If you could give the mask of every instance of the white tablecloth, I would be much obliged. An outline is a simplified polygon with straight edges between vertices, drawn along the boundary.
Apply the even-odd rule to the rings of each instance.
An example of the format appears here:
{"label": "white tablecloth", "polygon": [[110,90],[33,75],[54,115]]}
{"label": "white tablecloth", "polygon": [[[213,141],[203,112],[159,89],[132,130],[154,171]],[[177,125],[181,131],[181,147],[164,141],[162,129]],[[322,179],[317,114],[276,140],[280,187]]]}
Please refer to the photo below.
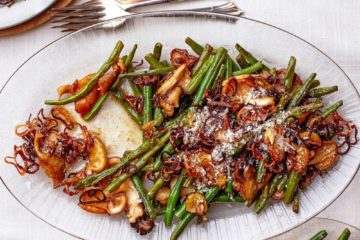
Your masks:
{"label": "white tablecloth", "polygon": [[[360,92],[360,22],[359,18],[360,8],[360,0],[349,0],[345,1],[339,0],[262,0],[240,0],[236,2],[238,6],[245,10],[244,16],[266,22],[284,29],[297,35],[312,43],[326,53],[340,65],[352,80]],[[74,238],[46,224],[30,213],[13,198],[2,184],[0,184],[0,239],[74,239]],[[1,87],[17,68],[30,56],[44,46],[63,35],[57,30],[51,29],[49,23],[29,32],[9,37],[0,38],[0,85]],[[318,216],[335,219],[360,228],[360,174],[357,174],[350,186],[345,191],[335,202]],[[5,120],[2,115],[0,123]]]}

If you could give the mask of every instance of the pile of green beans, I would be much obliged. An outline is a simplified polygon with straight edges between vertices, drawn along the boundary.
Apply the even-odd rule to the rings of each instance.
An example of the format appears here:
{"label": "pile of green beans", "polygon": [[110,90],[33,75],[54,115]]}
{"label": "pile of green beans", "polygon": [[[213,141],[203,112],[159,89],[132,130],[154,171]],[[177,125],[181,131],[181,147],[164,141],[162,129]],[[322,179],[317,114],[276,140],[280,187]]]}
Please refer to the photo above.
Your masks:
{"label": "pile of green beans", "polygon": [[[154,97],[156,90],[160,83],[152,83],[140,86],[133,81],[138,77],[157,75],[161,80],[167,74],[177,69],[170,65],[167,60],[161,60],[163,45],[156,42],[152,52],[146,55],[145,59],[150,67],[140,70],[135,69],[132,64],[138,48],[136,43],[127,55],[122,56],[125,65],[126,71],[118,74],[114,82],[106,93],[100,97],[83,119],[87,121],[95,117],[108,97],[112,96],[115,101],[121,105],[132,119],[140,128],[151,123],[152,130],[162,130],[157,134],[147,139],[144,131],[143,143],[139,147],[123,156],[121,162],[103,171],[86,177],[78,181],[75,188],[82,189],[97,185],[106,178],[112,180],[103,190],[107,196],[117,190],[121,184],[130,178],[140,196],[146,213],[150,219],[154,220],[163,214],[166,227],[172,226],[174,217],[180,219],[171,236],[172,240],[177,239],[195,215],[186,211],[185,201],[179,196],[182,188],[191,186],[194,180],[183,167],[175,176],[163,172],[164,156],[171,156],[177,152],[173,144],[170,140],[171,132],[174,126],[184,125],[197,107],[204,105],[206,92],[217,89],[225,80],[237,78],[242,75],[259,74],[265,71],[276,77],[277,72],[276,68],[271,69],[260,60],[256,59],[248,50],[238,44],[234,45],[238,53],[235,62],[224,47],[215,48],[209,44],[202,45],[188,37],[185,41],[189,46],[199,57],[197,61],[191,70],[191,79],[181,94],[193,103],[188,107],[176,112],[173,117],[166,117],[160,106],[155,104]],[[259,215],[265,208],[274,194],[283,193],[283,200],[286,205],[292,203],[293,212],[298,212],[301,193],[300,183],[301,175],[294,169],[274,174],[270,173],[266,165],[266,160],[255,160],[256,184],[263,184],[256,197],[252,202],[246,201],[234,190],[234,180],[230,171],[228,172],[225,186],[221,188],[212,186],[205,194],[206,203],[222,203],[227,202],[242,203],[250,207],[254,202],[254,212]],[[318,117],[318,121],[325,119],[340,108],[344,102],[339,101],[320,112],[323,105],[320,98],[338,90],[338,86],[318,87],[321,83],[315,79],[316,74],[312,73],[301,85],[295,86],[295,77],[296,58],[292,55],[285,70],[284,85],[284,94],[280,96],[275,107],[279,112],[272,115],[268,120],[273,121],[279,120],[281,114],[285,114],[289,122],[305,113],[311,113],[311,118]],[[58,100],[46,100],[45,103],[51,105],[62,105],[77,101],[85,96],[95,87],[99,80],[119,58],[124,45],[120,40],[109,57],[92,78],[87,85],[74,95]],[[155,197],[161,187],[168,186],[167,179],[177,176],[177,180],[171,189],[165,208],[159,208]],[[141,112],[131,106],[125,99],[127,92],[123,85],[126,80],[129,84],[131,89],[130,95],[143,100],[143,107]],[[245,133],[232,156],[242,153],[247,143],[253,140],[250,133]],[[148,190],[142,180],[143,175],[150,172],[156,177]],[[323,230],[310,239],[312,240],[326,238],[327,232]],[[350,233],[346,228],[339,239],[348,239]],[[318,100],[303,105],[304,99],[315,98]],[[272,174],[270,178],[266,178],[268,174]],[[265,158],[270,159],[269,153]]]}

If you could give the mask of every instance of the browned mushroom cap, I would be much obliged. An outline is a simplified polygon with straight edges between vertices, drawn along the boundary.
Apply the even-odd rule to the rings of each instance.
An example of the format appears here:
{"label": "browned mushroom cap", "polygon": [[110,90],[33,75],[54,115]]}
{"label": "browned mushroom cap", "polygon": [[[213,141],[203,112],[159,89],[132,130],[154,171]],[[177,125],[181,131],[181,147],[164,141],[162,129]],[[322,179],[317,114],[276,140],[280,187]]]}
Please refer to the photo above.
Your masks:
{"label": "browned mushroom cap", "polygon": [[126,181],[126,188],[125,193],[127,201],[127,211],[126,215],[129,220],[130,223],[135,223],[138,218],[142,217],[145,213],[141,198],[133,184],[131,180],[127,180],[129,181]]}
{"label": "browned mushroom cap", "polygon": [[116,193],[110,197],[110,199],[107,205],[107,211],[110,215],[114,215],[119,214],[125,209],[126,203],[126,197],[124,193]]}
{"label": "browned mushroom cap", "polygon": [[271,86],[262,75],[256,74],[250,75],[242,75],[234,77],[228,79],[223,83],[222,94],[226,95],[230,98],[231,102],[239,104],[249,104],[259,106],[275,106],[275,98],[271,96],[267,96],[266,91],[271,91]]}
{"label": "browned mushroom cap", "polygon": [[321,147],[316,151],[315,155],[311,160],[309,163],[310,165],[314,165],[315,168],[321,171],[325,171],[328,170],[336,164],[339,155],[337,143],[330,141],[324,141]]}
{"label": "browned mushroom cap", "polygon": [[98,173],[102,171],[107,167],[108,163],[107,153],[106,148],[103,142],[97,137],[93,137],[93,144],[89,150],[88,155],[89,159],[89,163],[86,167],[86,172],[94,173]]}
{"label": "browned mushroom cap", "polygon": [[176,107],[178,109],[181,96],[184,90],[188,84],[191,80],[191,76],[189,71],[185,64],[181,64],[175,71],[171,76],[164,81],[157,91],[155,97],[158,107],[159,106],[162,108],[163,112],[166,116],[172,116]]}
{"label": "browned mushroom cap", "polygon": [[204,196],[200,193],[196,192],[191,194],[186,198],[185,205],[186,211],[190,213],[194,214],[200,217],[203,216],[204,216],[208,209],[208,205]]}
{"label": "browned mushroom cap", "polygon": [[163,187],[161,188],[157,191],[155,196],[155,200],[160,201],[158,202],[162,205],[166,205],[170,194],[170,188],[166,187]]}

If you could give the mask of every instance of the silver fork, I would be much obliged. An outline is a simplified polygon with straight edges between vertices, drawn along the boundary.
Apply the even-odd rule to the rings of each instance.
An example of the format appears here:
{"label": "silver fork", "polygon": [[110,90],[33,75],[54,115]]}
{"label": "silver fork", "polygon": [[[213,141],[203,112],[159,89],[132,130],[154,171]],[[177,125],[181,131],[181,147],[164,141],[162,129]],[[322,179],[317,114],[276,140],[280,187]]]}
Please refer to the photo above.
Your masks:
{"label": "silver fork", "polygon": [[[52,8],[53,15],[51,23],[58,24],[52,27],[55,28],[63,28],[62,32],[75,31],[85,27],[117,17],[130,15],[131,14],[130,10],[141,7],[164,3],[175,2],[181,0],[150,0],[138,2],[130,4],[122,4],[116,0],[91,0],[78,5],[61,8]],[[225,3],[210,7],[182,9],[183,10],[204,11],[208,12],[223,13],[230,15],[237,16],[243,12],[231,1],[226,1]]]}

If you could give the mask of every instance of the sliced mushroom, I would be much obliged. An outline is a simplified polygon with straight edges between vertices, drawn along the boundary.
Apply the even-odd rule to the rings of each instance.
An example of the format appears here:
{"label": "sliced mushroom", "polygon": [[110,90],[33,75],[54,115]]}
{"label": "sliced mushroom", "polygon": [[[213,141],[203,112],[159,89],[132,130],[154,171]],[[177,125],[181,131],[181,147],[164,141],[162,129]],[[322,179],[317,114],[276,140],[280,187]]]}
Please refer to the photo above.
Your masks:
{"label": "sliced mushroom", "polygon": [[51,109],[51,113],[54,118],[63,122],[63,123],[68,126],[73,125],[77,122],[73,119],[73,118],[69,111],[63,106],[55,106]]}
{"label": "sliced mushroom", "polygon": [[211,154],[204,152],[198,152],[190,155],[191,156],[186,157],[184,162],[184,166],[188,174],[189,175],[194,177],[198,179],[202,182],[208,185],[222,187],[226,184],[226,178],[225,169],[225,165],[221,163],[217,163],[220,165],[213,165]]}
{"label": "sliced mushroom", "polygon": [[143,207],[141,198],[133,184],[131,180],[127,180],[126,183],[127,188],[125,192],[126,197],[127,201],[127,211],[126,215],[129,220],[130,223],[135,223],[137,220],[145,215],[144,207]]}
{"label": "sliced mushroom", "polygon": [[93,137],[93,144],[89,152],[89,162],[86,168],[86,172],[88,172],[93,173],[91,172],[97,173],[102,171],[107,167],[108,163],[107,153],[105,145],[102,142],[98,137]]}
{"label": "sliced mushroom", "polygon": [[179,81],[183,78],[183,77],[187,70],[188,71],[185,64],[179,66],[176,70],[172,75],[171,77],[166,80],[162,84],[158,89],[156,93],[158,95],[164,95],[174,87],[176,86]]}
{"label": "sliced mushroom", "polygon": [[272,174],[268,173],[265,176],[262,182],[261,183],[257,183],[256,178],[256,173],[253,167],[252,166],[248,166],[244,169],[243,173],[238,176],[236,175],[233,176],[233,180],[234,180],[233,184],[234,188],[239,194],[246,202],[247,205],[250,205],[254,200],[258,192],[262,189],[267,185],[271,178]]}
{"label": "sliced mushroom", "polygon": [[108,203],[106,197],[101,189],[99,188],[90,187],[81,194],[79,198],[80,203],[78,205],[85,211],[97,214],[104,214],[108,213],[107,209]]}
{"label": "sliced mushroom", "polygon": [[263,98],[258,98],[252,99],[254,98],[248,98],[247,104],[248,103],[254,105],[263,107],[266,106],[274,106],[275,104],[275,98],[273,97],[261,97]]}
{"label": "sliced mushroom", "polygon": [[208,209],[208,205],[206,201],[205,196],[198,192],[197,192],[189,195],[186,199],[185,204],[185,208],[187,212],[197,215],[199,217],[200,217],[204,216]]}
{"label": "sliced mushroom", "polygon": [[173,116],[175,108],[179,108],[179,102],[182,94],[186,88],[186,87],[191,80],[190,73],[188,69],[185,64],[183,64],[177,68],[175,72],[168,78],[164,81],[157,91],[154,99],[156,104],[162,108],[163,112],[166,116]]}
{"label": "sliced mushroom", "polygon": [[311,160],[309,164],[315,166],[315,168],[321,171],[325,171],[328,170],[336,164],[339,153],[338,151],[338,147],[336,143],[331,141],[327,141],[323,142],[321,147],[316,151],[315,155]]}
{"label": "sliced mushroom", "polygon": [[111,215],[116,215],[121,213],[125,209],[126,203],[126,197],[124,193],[117,193],[110,196],[110,199],[107,205],[107,212]]}
{"label": "sliced mushroom", "polygon": [[317,133],[313,132],[310,133],[309,131],[304,131],[299,134],[299,135],[303,141],[304,141],[308,144],[314,145],[317,146],[321,146],[321,139]]}
{"label": "sliced mushroom", "polygon": [[262,74],[253,74],[251,75],[242,75],[230,78],[223,83],[222,94],[228,96],[233,103],[242,104],[249,104],[263,107],[266,106],[275,106],[275,98],[266,94],[267,91],[271,91],[271,85],[267,81],[267,77]]}
{"label": "sliced mushroom", "polygon": [[309,150],[304,146],[300,146],[297,150],[296,158],[295,169],[298,173],[304,173],[308,165],[309,161]]}
{"label": "sliced mushroom", "polygon": [[161,205],[166,205],[170,194],[170,188],[166,187],[164,187],[160,188],[156,193],[155,198]]}
{"label": "sliced mushroom", "polygon": [[187,50],[175,48],[175,49],[172,50],[170,55],[171,57],[171,64],[176,67],[177,67],[182,64],[186,64],[187,67],[190,68],[197,62],[198,58],[194,56],[189,54]]}
{"label": "sliced mushroom", "polygon": [[182,187],[180,191],[180,197],[184,197],[189,195],[190,194],[195,192],[195,188],[191,186],[187,187]]}
{"label": "sliced mushroom", "polygon": [[160,102],[160,106],[163,110],[163,113],[167,116],[172,116],[174,113],[175,108],[177,108],[179,107],[179,103],[182,92],[182,90],[181,88],[176,86],[167,96],[167,98],[162,99]]}
{"label": "sliced mushroom", "polygon": [[78,205],[84,210],[91,213],[100,214],[104,214],[108,213],[107,208],[108,203],[106,202],[98,202],[100,203],[84,204],[79,203]]}
{"label": "sliced mushroom", "polygon": [[38,132],[35,134],[34,141],[34,148],[37,156],[38,156],[40,165],[44,170],[47,176],[52,179],[54,188],[60,186],[65,177],[65,162],[60,158],[55,155],[45,152],[42,151],[41,143],[44,139],[43,140],[44,137],[42,133]]}

